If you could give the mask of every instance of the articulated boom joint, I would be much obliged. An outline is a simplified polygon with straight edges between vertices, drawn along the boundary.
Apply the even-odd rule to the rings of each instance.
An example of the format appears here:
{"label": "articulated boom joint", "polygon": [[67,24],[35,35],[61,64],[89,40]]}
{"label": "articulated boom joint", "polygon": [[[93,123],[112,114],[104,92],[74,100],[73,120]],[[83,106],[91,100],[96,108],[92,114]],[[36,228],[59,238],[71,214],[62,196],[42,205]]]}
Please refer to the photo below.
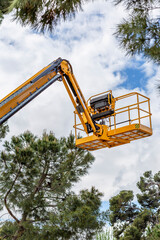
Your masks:
{"label": "articulated boom joint", "polygon": [[[59,58],[52,62],[18,87],[0,101],[0,124],[4,123],[8,119],[56,81],[62,81],[66,89],[75,109],[75,126],[76,146],[88,150],[94,150],[106,147],[110,148],[116,146],[138,139],[152,135],[152,130],[150,106],[150,99],[138,93],[132,93],[122,96],[114,98],[111,91],[104,92],[90,97],[88,101],[86,101],[73,73],[72,66],[66,59]],[[117,107],[117,103],[124,99],[126,99],[135,96],[136,100],[134,103],[119,107],[119,108],[115,108],[115,102]],[[87,137],[85,137],[78,139],[77,129],[81,130],[87,134]],[[122,120],[121,114],[127,114],[126,120]],[[77,114],[80,121],[80,123],[76,124],[76,118]],[[131,101],[127,99],[126,103]],[[147,126],[147,119],[149,123]],[[146,107],[142,107],[146,104]],[[135,113],[137,110],[137,116]],[[82,126],[82,129],[79,127]]]}

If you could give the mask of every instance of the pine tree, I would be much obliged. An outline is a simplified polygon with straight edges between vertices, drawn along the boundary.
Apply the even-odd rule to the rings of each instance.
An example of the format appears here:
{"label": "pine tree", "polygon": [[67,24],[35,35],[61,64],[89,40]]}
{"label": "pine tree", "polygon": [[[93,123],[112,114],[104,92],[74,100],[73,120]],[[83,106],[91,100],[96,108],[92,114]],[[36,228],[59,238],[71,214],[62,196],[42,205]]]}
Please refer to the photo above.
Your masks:
{"label": "pine tree", "polygon": [[1,23],[4,17],[4,13],[5,15],[8,11],[8,7],[10,6],[10,1],[8,0],[0,0],[0,23]]}
{"label": "pine tree", "polygon": [[[123,19],[122,23],[118,24],[115,35],[119,41],[121,47],[125,49],[127,54],[130,55],[140,54],[148,60],[152,60],[155,63],[159,65],[160,63],[160,18],[159,14],[160,6],[160,0],[113,0],[116,5],[122,3],[129,12],[129,16],[128,19]],[[157,84],[158,92],[160,89],[160,83]]]}
{"label": "pine tree", "polygon": [[[33,233],[33,237],[39,233],[42,239],[68,239],[74,236],[77,240],[79,235],[85,235],[86,239],[91,239],[95,232],[103,226],[104,222],[103,214],[100,212],[101,198],[102,194],[92,187],[91,191],[86,190],[82,191],[77,196],[71,189],[74,184],[79,181],[81,177],[87,174],[88,169],[94,161],[94,157],[88,152],[75,147],[74,138],[73,134],[66,138],[56,139],[52,133],[44,133],[41,138],[36,137],[30,132],[26,132],[17,137],[13,136],[10,142],[6,141],[4,145],[4,149],[1,153],[0,158],[0,205],[8,211],[10,218],[14,220],[12,227],[11,235],[6,238],[14,240],[19,239],[31,239],[31,229]],[[10,233],[10,223],[8,229]],[[4,236],[2,231],[0,236]],[[8,224],[3,226],[7,228]]]}
{"label": "pine tree", "polygon": [[3,123],[5,124],[0,125],[0,140],[1,142],[4,137],[5,139],[5,137],[9,131],[9,125],[8,127],[7,123]]}
{"label": "pine tree", "polygon": [[117,195],[110,199],[110,222],[114,229],[114,234],[117,239],[126,240],[130,239],[131,240],[135,240],[148,239],[148,237],[144,235],[149,227],[152,234],[154,228],[159,226],[160,222],[160,171],[153,176],[151,171],[146,171],[143,175],[137,185],[141,193],[137,194],[137,198],[138,204],[135,204],[133,201],[134,198],[133,191],[122,191]]}
{"label": "pine tree", "polygon": [[160,21],[159,14],[156,14],[156,10],[160,10],[160,1],[154,0],[119,0],[115,0],[115,4],[123,3],[130,14],[128,19],[124,19],[122,23],[118,24],[117,30],[115,34],[119,41],[122,47],[126,50],[127,54],[132,55],[137,54],[141,54],[148,59],[150,59],[159,64],[160,62]]}
{"label": "pine tree", "polygon": [[[18,20],[22,25],[30,25],[32,28],[43,32],[47,30],[52,31],[56,25],[62,21],[63,20],[69,19],[75,16],[75,13],[80,10],[82,10],[82,4],[85,2],[82,0],[42,0],[11,0],[13,1],[9,1],[8,12],[12,12],[13,14],[14,19]],[[5,0],[1,0],[4,1],[5,3]]]}

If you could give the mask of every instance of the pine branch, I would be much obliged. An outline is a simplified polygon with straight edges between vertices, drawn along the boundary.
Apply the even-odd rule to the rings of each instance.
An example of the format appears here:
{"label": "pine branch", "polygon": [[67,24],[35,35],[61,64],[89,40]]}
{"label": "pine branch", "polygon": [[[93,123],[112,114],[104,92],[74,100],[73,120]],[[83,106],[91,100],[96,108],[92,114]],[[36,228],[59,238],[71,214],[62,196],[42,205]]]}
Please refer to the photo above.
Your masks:
{"label": "pine branch", "polygon": [[[8,168],[5,158],[6,157],[1,157],[2,161],[3,160],[5,167],[6,168]],[[1,156],[2,155],[5,153],[1,152]]]}
{"label": "pine branch", "polygon": [[22,226],[19,226],[18,230],[16,232],[12,238],[12,240],[18,240],[23,234],[25,230],[26,229]]}
{"label": "pine branch", "polygon": [[12,212],[9,208],[8,204],[7,203],[7,197],[8,197],[10,193],[13,188],[13,187],[15,184],[16,180],[17,180],[19,175],[21,171],[22,166],[20,166],[20,167],[13,182],[12,183],[11,187],[10,188],[7,192],[4,198],[4,203],[6,208],[8,212],[14,220],[18,223],[20,222]]}
{"label": "pine branch", "polygon": [[54,208],[58,206],[56,205],[51,205],[53,204],[50,205],[46,205],[46,207],[50,207]]}
{"label": "pine branch", "polygon": [[35,195],[39,190],[43,183],[46,178],[49,168],[49,163],[48,165],[47,161],[44,167],[43,172],[39,181],[37,185],[37,187],[36,185],[34,192],[30,195]]}
{"label": "pine branch", "polygon": [[[39,219],[41,218],[34,220],[28,220],[29,223],[33,223],[40,222],[42,223],[44,220],[45,219]],[[50,218],[46,219],[45,220],[45,222],[51,219],[48,219]]]}

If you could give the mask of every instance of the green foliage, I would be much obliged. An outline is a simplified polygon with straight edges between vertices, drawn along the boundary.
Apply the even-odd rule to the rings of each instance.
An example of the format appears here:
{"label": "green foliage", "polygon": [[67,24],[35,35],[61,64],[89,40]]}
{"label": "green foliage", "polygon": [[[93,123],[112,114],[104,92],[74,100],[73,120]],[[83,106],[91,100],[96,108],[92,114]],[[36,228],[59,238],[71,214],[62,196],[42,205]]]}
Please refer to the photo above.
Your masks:
{"label": "green foliage", "polygon": [[[74,194],[66,198],[66,199],[59,207],[60,210],[58,215],[52,214],[50,222],[44,228],[42,232],[43,239],[60,239],[62,235],[64,239],[71,239],[74,235],[74,239],[92,239],[96,232],[100,230],[104,224],[105,218],[102,213],[99,212],[99,208],[101,204],[100,198],[102,195],[94,188],[92,188],[91,191],[85,190],[81,191],[78,196]],[[49,237],[47,238],[48,232],[50,233]]]}
{"label": "green foliage", "polygon": [[128,20],[124,20],[124,22],[123,23],[119,25],[117,30],[116,35],[121,44],[126,50],[129,55],[139,54],[143,53],[144,56],[155,61],[155,62],[160,63],[160,21],[152,21],[146,16],[141,15],[141,13],[131,18]]}
{"label": "green foliage", "polygon": [[[10,221],[6,221],[0,229],[0,240],[3,239],[12,240],[12,237],[16,231],[17,227],[17,224]],[[1,238],[2,237],[4,238]]]}
{"label": "green foliage", "polygon": [[[74,239],[79,239],[80,235],[84,235],[84,239],[92,239],[93,235],[102,228],[106,220],[106,214],[100,212],[101,199],[102,195],[99,191],[94,188],[90,190],[83,190],[77,196],[71,189],[73,184],[79,181],[81,177],[87,174],[88,169],[94,161],[94,157],[88,152],[75,147],[74,137],[72,134],[67,138],[56,139],[52,133],[44,133],[41,138],[36,137],[30,132],[26,132],[17,137],[13,136],[10,142],[6,141],[4,145],[4,151],[1,152],[0,159],[0,205],[7,209],[8,212],[13,219],[16,227],[16,232],[12,231],[12,237],[15,235],[13,239],[31,239],[30,233],[32,228],[33,235],[33,239],[37,240],[36,236],[39,234],[39,239],[68,239],[74,236]],[[3,231],[1,231],[0,236],[4,237]],[[6,224],[2,228],[6,227],[11,228]],[[19,217],[16,216],[18,211]]]}
{"label": "green foliage", "polygon": [[158,225],[155,225],[153,229],[149,228],[147,230],[147,240],[159,240],[160,238],[160,224],[156,224]]}
{"label": "green foliage", "polygon": [[10,0],[0,0],[0,23],[1,23],[4,17],[3,15],[7,13],[8,8],[10,4]]}
{"label": "green foliage", "polygon": [[111,199],[110,200],[110,209],[112,212],[112,214],[110,216],[110,222],[113,223],[119,219],[122,221],[129,221],[129,222],[133,220],[134,215],[136,215],[136,205],[132,203],[133,197],[133,192],[131,191],[121,191],[119,194]]}
{"label": "green foliage", "polygon": [[[13,240],[13,237],[16,233],[18,228],[18,224],[16,222],[6,221],[6,223],[5,221],[0,229],[0,240]],[[41,228],[30,223],[25,223],[25,230],[24,235],[17,239],[26,240],[32,240],[30,239],[37,240],[42,240],[41,235],[40,237]]]}
{"label": "green foliage", "polygon": [[[132,202],[134,197],[133,192],[131,191],[124,191],[126,190],[122,191],[117,195],[111,198],[109,202],[110,202],[110,222],[113,227],[114,231],[114,236],[117,238],[126,228],[129,224],[131,224],[137,215],[138,214],[136,205]],[[116,223],[120,222],[122,223],[120,227],[118,223],[117,226],[115,223]]]}
{"label": "green foliage", "polygon": [[115,0],[115,4],[123,3],[130,12],[130,17],[126,20],[125,18],[121,24],[118,24],[117,30],[115,34],[119,41],[122,47],[126,49],[127,54],[131,55],[138,54],[143,54],[143,56],[154,61],[159,64],[160,62],[160,20],[159,16],[153,17],[152,11],[160,8],[160,2],[156,0],[137,0],[139,1],[131,0]]}
{"label": "green foliage", "polygon": [[1,125],[0,126],[0,142],[4,137],[5,139],[6,134],[9,132],[9,128],[7,124],[5,123]]}
{"label": "green foliage", "polygon": [[113,237],[113,233],[111,229],[106,229],[106,231],[101,232],[96,235],[96,240],[117,240]]}
{"label": "green foliage", "polygon": [[110,222],[113,227],[114,231],[114,235],[117,239],[126,240],[136,240],[147,239],[145,236],[146,231],[150,226],[151,234],[155,225],[159,224],[160,218],[160,211],[159,213],[160,205],[160,171],[153,176],[151,171],[146,171],[143,175],[137,185],[141,193],[137,194],[138,205],[134,204],[133,201],[134,196],[132,191],[122,191],[117,195],[110,199]]}
{"label": "green foliage", "polygon": [[141,177],[139,182],[137,184],[138,188],[141,190],[141,194],[137,194],[137,198],[139,203],[140,203],[142,207],[149,209],[153,209],[157,212],[160,205],[160,171],[153,176],[151,171],[149,171],[144,173],[144,176]]}
{"label": "green foliage", "polygon": [[46,30],[52,31],[54,27],[55,26],[62,20],[66,20],[66,19],[74,17],[74,16],[77,11],[81,10],[83,1],[81,0],[49,0],[43,0],[45,1],[39,0],[13,0],[9,8],[10,13],[12,10],[14,13],[14,18],[19,21],[22,25],[31,25],[34,29],[39,30],[44,32]]}
{"label": "green foliage", "polygon": [[[58,204],[57,212],[50,212],[49,220],[44,221],[37,225],[35,224],[33,225],[30,221],[26,221],[22,224],[25,230],[22,236],[17,239],[24,240],[30,240],[31,238],[34,240],[49,240],[56,239],[54,240],[67,239],[71,239],[73,236],[75,240],[82,239],[93,239],[93,237],[97,231],[101,230],[102,226],[103,226],[106,219],[103,215],[98,209],[101,204],[100,197],[103,195],[94,188],[92,188],[91,191],[85,190],[81,191],[79,195],[76,195],[73,193],[67,197],[63,202]],[[0,230],[0,236],[7,236],[6,239],[11,240],[14,234],[16,233],[19,226],[16,222],[5,222]]]}
{"label": "green foliage", "polygon": [[120,239],[125,240],[139,240],[144,239],[143,236],[144,233],[150,220],[150,211],[149,211],[145,209],[144,208],[144,212],[143,210],[139,212],[139,213],[135,219],[134,220],[132,224],[128,225],[124,232],[123,238],[122,236]]}
{"label": "green foliage", "polygon": [[155,4],[159,2],[156,0],[157,1],[153,0],[114,0],[115,4],[118,4],[123,3],[127,9],[134,9],[136,12],[136,8],[138,11],[143,10],[141,11],[147,10],[145,11],[149,10],[150,6],[151,8],[151,5],[155,3]]}

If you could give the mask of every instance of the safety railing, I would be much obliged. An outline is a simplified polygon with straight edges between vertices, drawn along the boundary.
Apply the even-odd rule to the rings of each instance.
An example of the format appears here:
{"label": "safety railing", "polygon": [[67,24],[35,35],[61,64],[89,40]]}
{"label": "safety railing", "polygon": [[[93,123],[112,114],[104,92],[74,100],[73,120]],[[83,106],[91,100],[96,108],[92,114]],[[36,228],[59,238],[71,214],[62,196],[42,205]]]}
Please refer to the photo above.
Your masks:
{"label": "safety railing", "polygon": [[[150,103],[150,99],[147,97],[141,94],[136,92],[131,92],[133,93],[126,94],[115,98],[115,109],[113,114],[105,119],[105,123],[108,127],[108,131],[116,129],[125,126],[133,124],[141,124],[148,127],[148,128],[152,129],[151,116]],[[76,113],[77,112],[74,112],[74,116],[75,124],[73,127],[75,128],[75,136],[77,140],[78,135],[77,130],[81,131],[81,135],[83,138],[83,132],[85,132],[81,123],[77,122]],[[104,120],[103,123],[104,125]]]}
{"label": "safety railing", "polygon": [[116,104],[115,112],[114,112],[113,116],[109,117],[109,125],[108,123],[109,130],[115,129],[120,127],[137,123],[142,124],[150,128],[152,128],[151,118],[150,103],[150,99],[147,97],[139,93],[135,92],[124,95],[115,98]]}

